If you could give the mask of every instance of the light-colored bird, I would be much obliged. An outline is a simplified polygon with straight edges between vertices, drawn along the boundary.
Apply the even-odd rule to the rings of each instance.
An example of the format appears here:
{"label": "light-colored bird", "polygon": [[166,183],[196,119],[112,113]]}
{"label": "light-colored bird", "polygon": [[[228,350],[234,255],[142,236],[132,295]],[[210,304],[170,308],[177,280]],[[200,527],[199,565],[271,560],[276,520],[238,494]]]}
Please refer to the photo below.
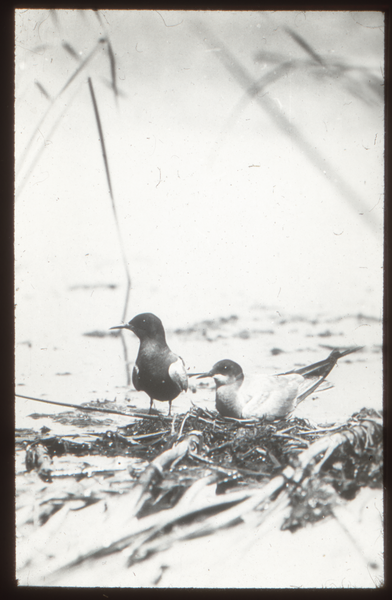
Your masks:
{"label": "light-colored bird", "polygon": [[244,382],[245,377],[239,364],[229,359],[218,361],[209,372],[191,375],[199,378],[212,377],[216,385],[216,408],[222,416],[238,418],[246,418],[255,417],[270,420],[287,416],[308,396],[320,386],[334,367],[338,359],[350,353],[358,351],[362,347],[351,347],[341,351],[337,349],[333,350],[327,359],[308,366],[272,376],[260,375],[250,378]]}

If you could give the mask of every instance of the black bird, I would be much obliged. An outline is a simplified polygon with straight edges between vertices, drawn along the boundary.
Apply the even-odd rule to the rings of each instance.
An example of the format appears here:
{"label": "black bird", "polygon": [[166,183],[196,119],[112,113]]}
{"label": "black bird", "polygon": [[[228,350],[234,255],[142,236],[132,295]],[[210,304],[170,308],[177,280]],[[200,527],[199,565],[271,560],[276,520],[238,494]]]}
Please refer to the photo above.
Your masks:
{"label": "black bird", "polygon": [[335,348],[326,359],[308,366],[272,376],[258,375],[250,379],[249,383],[243,390],[244,375],[241,366],[229,359],[222,360],[215,364],[209,372],[191,375],[199,378],[210,377],[214,379],[216,386],[216,407],[221,415],[236,418],[264,417],[268,420],[285,417],[293,411],[299,403],[319,387],[334,367],[338,359],[350,353],[358,351],[362,347],[351,347],[341,351]]}
{"label": "black bird", "polygon": [[182,358],[172,352],[166,343],[165,332],[161,320],[152,313],[144,313],[136,316],[127,324],[109,328],[112,329],[127,329],[133,332],[140,340],[140,345],[132,375],[132,381],[136,390],[146,392],[150,398],[150,411],[151,411],[154,399],[169,402],[169,416],[171,412],[171,402],[183,391],[188,391],[188,378]]}

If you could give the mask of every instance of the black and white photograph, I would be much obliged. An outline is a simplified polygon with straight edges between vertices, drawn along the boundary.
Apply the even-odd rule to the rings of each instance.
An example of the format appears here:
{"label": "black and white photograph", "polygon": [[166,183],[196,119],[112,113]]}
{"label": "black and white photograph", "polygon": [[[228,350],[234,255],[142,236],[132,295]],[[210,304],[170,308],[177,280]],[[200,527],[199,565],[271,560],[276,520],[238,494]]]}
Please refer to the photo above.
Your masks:
{"label": "black and white photograph", "polygon": [[15,12],[15,238],[15,578],[18,586],[27,588],[372,589],[384,587],[383,402],[383,366],[385,79],[385,13],[380,10],[249,11],[211,10],[103,10],[17,8]]}

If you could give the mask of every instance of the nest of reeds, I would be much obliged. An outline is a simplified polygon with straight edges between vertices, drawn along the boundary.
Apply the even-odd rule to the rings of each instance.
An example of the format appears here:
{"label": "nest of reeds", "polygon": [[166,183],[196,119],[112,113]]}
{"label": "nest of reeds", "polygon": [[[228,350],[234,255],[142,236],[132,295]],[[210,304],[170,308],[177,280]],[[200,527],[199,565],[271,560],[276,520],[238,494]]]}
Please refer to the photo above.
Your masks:
{"label": "nest of reeds", "polygon": [[[364,409],[339,426],[315,427],[305,420],[297,418],[273,421],[228,419],[200,408],[194,408],[188,413],[171,417],[150,415],[115,430],[56,437],[45,429],[38,437],[21,430],[16,444],[25,449],[26,470],[37,472],[40,479],[47,483],[35,497],[34,517],[28,512],[23,517],[26,536],[25,543],[29,546],[29,528],[34,536],[41,529],[40,544],[51,546],[52,528],[48,538],[43,532],[55,515],[63,511],[62,535],[75,533],[74,526],[87,532],[88,521],[83,513],[93,505],[99,506],[102,519],[96,518],[94,527],[100,532],[99,540],[85,536],[80,544],[73,539],[72,547],[51,560],[47,576],[55,577],[65,569],[79,568],[86,562],[127,550],[126,566],[142,561],[180,540],[211,534],[220,529],[238,525],[250,513],[262,520],[279,505],[284,505],[280,527],[292,531],[331,515],[339,498],[353,499],[362,486],[381,487],[383,474],[382,447],[382,418],[377,411]],[[78,427],[94,426],[98,423],[88,415],[64,413],[53,418]],[[91,460],[115,459],[122,469],[91,466]],[[99,477],[100,485],[91,484]],[[68,486],[70,477],[75,487]]]}

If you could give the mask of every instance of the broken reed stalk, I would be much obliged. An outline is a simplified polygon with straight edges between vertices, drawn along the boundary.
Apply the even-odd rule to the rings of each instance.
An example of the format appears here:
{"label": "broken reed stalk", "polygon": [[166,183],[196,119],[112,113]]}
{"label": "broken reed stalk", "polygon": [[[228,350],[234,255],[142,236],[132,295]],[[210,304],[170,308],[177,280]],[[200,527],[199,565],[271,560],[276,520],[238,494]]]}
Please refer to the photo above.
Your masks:
{"label": "broken reed stalk", "polygon": [[140,419],[145,419],[154,420],[159,419],[168,420],[172,421],[172,417],[165,415],[153,415],[141,413],[129,413],[108,409],[97,407],[92,407],[74,404],[47,400],[18,394],[14,395],[21,398],[54,405],[63,406],[73,408],[77,410],[89,412],[97,412],[120,415],[120,416],[133,417]]}
{"label": "broken reed stalk", "polygon": [[[89,88],[93,106],[94,113],[98,130],[99,139],[103,158],[108,186],[116,228],[126,279],[126,289],[125,300],[123,310],[122,321],[124,322],[126,317],[128,306],[131,287],[131,282],[126,255],[117,213],[111,180],[110,171],[104,135],[98,106],[91,78],[89,76],[88,80]],[[127,348],[122,329],[120,333],[123,347],[126,372],[127,385],[130,385],[131,380]]]}
{"label": "broken reed stalk", "polygon": [[299,483],[304,476],[305,471],[317,458],[320,454],[324,454],[323,459],[313,466],[312,471],[315,475],[319,472],[322,466],[338,447],[348,443],[355,448],[360,443],[365,448],[369,447],[372,443],[373,436],[377,434],[377,427],[381,427],[381,419],[370,418],[362,420],[360,424],[351,425],[351,428],[346,427],[339,432],[327,435],[318,440],[312,444],[298,456],[298,465],[295,469],[288,467],[283,471],[283,475],[294,482]]}
{"label": "broken reed stalk", "polygon": [[155,458],[140,476],[136,487],[139,487],[140,491],[140,497],[135,508],[136,512],[140,507],[145,498],[144,497],[149,486],[155,477],[163,477],[163,471],[169,464],[175,466],[186,454],[191,453],[198,448],[199,443],[202,436],[202,432],[196,431],[187,435],[183,440],[176,443],[173,447],[159,455]]}

